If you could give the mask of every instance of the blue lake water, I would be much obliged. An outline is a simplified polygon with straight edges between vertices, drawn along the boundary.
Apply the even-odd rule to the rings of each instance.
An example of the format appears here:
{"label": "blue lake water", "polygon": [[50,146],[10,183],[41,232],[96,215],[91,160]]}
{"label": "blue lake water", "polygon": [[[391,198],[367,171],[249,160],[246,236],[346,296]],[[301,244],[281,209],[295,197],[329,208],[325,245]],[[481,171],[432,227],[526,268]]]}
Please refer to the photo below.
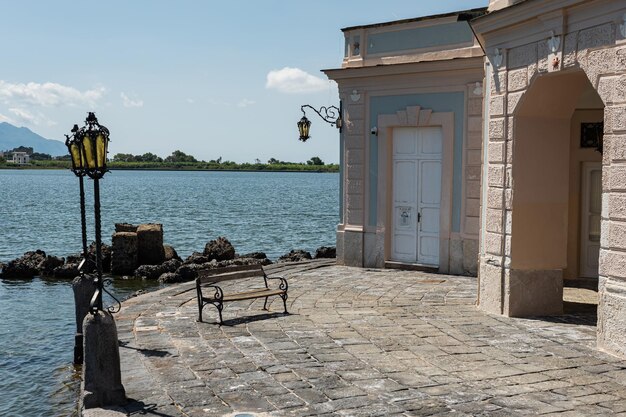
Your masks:
{"label": "blue lake water", "polygon": [[[101,197],[103,241],[109,244],[115,223],[163,223],[165,242],[172,245],[183,259],[194,251],[202,251],[206,242],[219,236],[226,236],[240,253],[264,251],[272,260],[292,249],[303,249],[313,252],[318,246],[335,246],[335,227],[339,220],[339,174],[295,173],[133,171],[112,171],[101,182]],[[72,290],[69,282],[37,279],[24,281],[0,280],[0,416],[66,416],[74,413],[77,385],[77,375],[72,365],[74,326]],[[61,256],[79,252],[81,246],[78,180],[70,171],[18,170],[0,170],[0,262],[6,262],[30,250],[41,249],[52,255]],[[122,298],[148,283],[120,281],[113,283],[113,291]],[[87,199],[88,238],[93,239],[93,185],[88,179],[86,183]]]}

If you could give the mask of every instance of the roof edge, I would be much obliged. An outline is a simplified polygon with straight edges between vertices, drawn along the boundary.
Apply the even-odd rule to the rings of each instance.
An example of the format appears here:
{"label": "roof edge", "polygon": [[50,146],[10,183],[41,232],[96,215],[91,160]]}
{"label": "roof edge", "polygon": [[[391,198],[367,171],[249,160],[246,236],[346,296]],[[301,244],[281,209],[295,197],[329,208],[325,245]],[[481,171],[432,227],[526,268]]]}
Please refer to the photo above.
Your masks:
{"label": "roof edge", "polygon": [[340,29],[343,32],[359,29],[375,28],[407,23],[431,20],[448,17],[457,16],[457,21],[469,21],[486,14],[488,9],[487,7],[478,8],[434,15],[425,16],[378,23],[353,26]]}

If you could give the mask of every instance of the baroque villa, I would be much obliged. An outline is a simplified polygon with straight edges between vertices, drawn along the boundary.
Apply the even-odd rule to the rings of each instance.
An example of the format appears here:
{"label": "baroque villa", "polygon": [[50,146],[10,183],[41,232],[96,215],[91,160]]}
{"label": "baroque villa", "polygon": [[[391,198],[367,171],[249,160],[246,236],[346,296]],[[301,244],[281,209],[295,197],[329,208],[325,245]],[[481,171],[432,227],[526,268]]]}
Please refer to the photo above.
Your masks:
{"label": "baroque villa", "polygon": [[478,275],[478,307],[489,313],[520,317],[563,313],[563,280],[583,278],[598,283],[598,347],[626,357],[626,2],[618,0],[491,0],[487,8],[343,29],[345,50],[342,67],[323,71],[338,83],[343,109],[344,128],[340,136],[341,174],[341,217],[337,232],[337,262],[347,265],[367,267],[409,266],[437,270],[442,273]]}

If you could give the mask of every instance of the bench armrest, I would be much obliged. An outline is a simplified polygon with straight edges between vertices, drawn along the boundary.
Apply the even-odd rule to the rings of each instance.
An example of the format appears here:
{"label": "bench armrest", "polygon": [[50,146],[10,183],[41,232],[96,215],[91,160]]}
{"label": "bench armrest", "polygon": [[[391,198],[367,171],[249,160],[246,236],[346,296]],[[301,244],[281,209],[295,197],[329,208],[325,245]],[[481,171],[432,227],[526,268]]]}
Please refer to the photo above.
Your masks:
{"label": "bench armrest", "polygon": [[288,284],[286,279],[282,277],[269,277],[268,275],[267,279],[274,280],[280,280],[279,289],[284,291],[287,292],[288,288]]}
{"label": "bench armrest", "polygon": [[219,286],[215,285],[197,285],[198,298],[201,299],[206,298],[210,298],[208,297],[204,297],[204,295],[202,291],[202,288],[214,288],[215,292],[212,298],[213,299],[217,301],[219,301],[223,300],[224,296],[223,291]]}

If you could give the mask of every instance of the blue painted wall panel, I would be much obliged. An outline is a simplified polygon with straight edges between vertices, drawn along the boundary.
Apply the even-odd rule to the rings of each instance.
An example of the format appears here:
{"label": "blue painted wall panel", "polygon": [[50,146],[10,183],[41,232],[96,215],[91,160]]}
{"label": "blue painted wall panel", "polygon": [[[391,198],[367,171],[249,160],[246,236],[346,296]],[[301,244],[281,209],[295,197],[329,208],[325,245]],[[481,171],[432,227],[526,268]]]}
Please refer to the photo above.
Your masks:
{"label": "blue painted wall panel", "polygon": [[378,54],[440,46],[460,44],[473,41],[473,34],[468,22],[454,22],[450,23],[434,26],[379,33],[368,35],[367,42],[368,42],[367,49],[368,54]]}
{"label": "blue painted wall panel", "polygon": [[[464,92],[459,92],[445,93],[417,94],[405,95],[370,97],[370,130],[377,125],[378,116],[384,114],[394,114],[398,111],[402,111],[411,106],[420,106],[425,109],[430,109],[434,112],[454,112],[454,142],[453,175],[452,224],[452,232],[460,232],[462,185],[462,162],[464,115]],[[378,187],[378,137],[370,134],[369,181],[369,190],[370,194],[368,223],[371,227],[376,225],[377,211]]]}

